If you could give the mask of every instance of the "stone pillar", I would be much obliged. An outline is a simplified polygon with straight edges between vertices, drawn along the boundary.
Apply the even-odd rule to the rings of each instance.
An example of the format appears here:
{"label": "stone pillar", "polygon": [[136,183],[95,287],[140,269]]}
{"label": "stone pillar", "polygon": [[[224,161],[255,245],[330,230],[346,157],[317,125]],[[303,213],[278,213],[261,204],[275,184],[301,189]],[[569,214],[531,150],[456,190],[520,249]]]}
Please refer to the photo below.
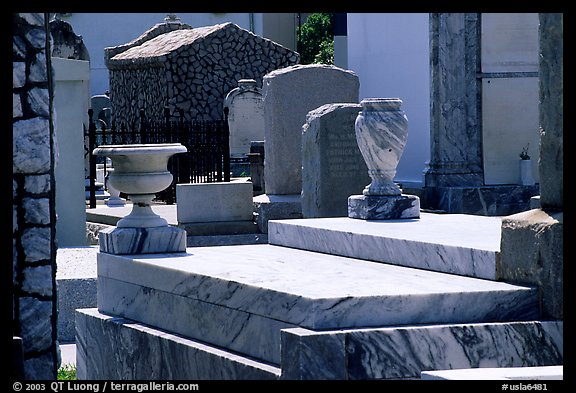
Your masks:
{"label": "stone pillar", "polygon": [[431,74],[431,156],[425,175],[425,187],[478,186],[483,185],[481,115],[481,82],[477,77],[480,65],[479,49],[480,35],[480,24],[479,13],[431,13],[430,18],[431,56],[430,60]]}
{"label": "stone pillar", "polygon": [[47,13],[14,13],[13,18],[13,222],[12,327],[13,335],[21,337],[24,363],[24,378],[30,379],[55,380],[60,361],[59,347],[57,339],[56,249],[55,174],[55,138],[52,114],[53,90],[50,50],[50,42]]}
{"label": "stone pillar", "polygon": [[540,200],[541,208],[545,210],[563,210],[563,14],[557,13],[543,13],[539,15],[540,21],[539,33],[540,37],[540,154],[539,168],[540,186]]}
{"label": "stone pillar", "polygon": [[505,217],[502,221],[501,262],[497,270],[497,279],[521,284],[539,287],[542,318],[549,319],[563,319],[563,118],[563,14],[543,13],[539,15],[540,63],[539,67],[540,81],[540,158],[539,167],[541,183],[540,188],[541,195],[540,199],[541,209],[535,209]]}

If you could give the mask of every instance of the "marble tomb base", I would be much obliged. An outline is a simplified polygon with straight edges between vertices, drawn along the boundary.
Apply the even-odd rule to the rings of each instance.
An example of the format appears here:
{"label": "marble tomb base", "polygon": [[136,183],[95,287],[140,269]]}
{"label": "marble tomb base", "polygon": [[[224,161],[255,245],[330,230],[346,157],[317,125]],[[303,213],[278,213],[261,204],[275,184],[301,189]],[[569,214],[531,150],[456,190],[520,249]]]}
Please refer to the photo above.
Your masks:
{"label": "marble tomb base", "polygon": [[[402,379],[461,379],[445,370],[463,372],[466,368],[480,376],[483,368],[489,370],[515,367],[524,370],[524,375],[529,375],[532,368],[551,367],[563,362],[563,321],[428,325],[415,326],[315,331],[303,328],[281,329],[281,364],[272,364],[217,346],[160,329],[132,320],[99,312],[96,308],[77,310],[76,321],[82,340],[77,340],[77,378],[81,380],[132,380],[208,379],[215,380],[335,380]],[[444,370],[438,375],[423,375],[431,370]]]}
{"label": "marble tomb base", "polygon": [[76,311],[79,379],[153,378],[230,379],[419,379],[422,371],[459,368],[556,366],[562,364],[563,321],[541,321],[536,288],[486,279],[494,274],[501,234],[499,218],[422,214],[420,219],[371,221],[342,218],[270,221],[269,244],[189,247],[183,253],[127,255],[98,254],[98,291],[97,308]]}
{"label": "marble tomb base", "polygon": [[302,327],[314,330],[413,324],[418,323],[451,323],[508,320],[529,320],[538,316],[536,290],[508,284],[391,265],[270,245],[241,245],[233,246],[191,248],[179,255],[160,254],[123,256],[100,253],[98,257],[98,309],[102,312],[135,320],[169,331],[244,353],[269,362],[279,363],[280,329]]}

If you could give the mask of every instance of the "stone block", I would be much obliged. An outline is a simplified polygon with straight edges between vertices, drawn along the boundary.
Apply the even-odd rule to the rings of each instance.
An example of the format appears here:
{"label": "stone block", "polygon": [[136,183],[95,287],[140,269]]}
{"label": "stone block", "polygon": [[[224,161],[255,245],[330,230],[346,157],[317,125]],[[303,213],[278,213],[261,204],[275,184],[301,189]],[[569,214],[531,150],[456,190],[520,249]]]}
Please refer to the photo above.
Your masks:
{"label": "stone block", "polygon": [[143,254],[172,253],[185,252],[186,248],[186,230],[170,226],[163,227],[142,228],[116,227],[107,228],[99,232],[99,238],[100,252],[119,255],[128,254]]}
{"label": "stone block", "polygon": [[283,342],[290,343],[292,347],[282,347],[282,379],[342,379],[361,380],[384,379],[418,379],[423,371],[473,368],[478,371],[484,368],[557,366],[563,364],[563,321],[527,321],[460,324],[449,324],[353,329],[340,331],[330,330],[319,332],[301,328],[287,329],[282,332]]}
{"label": "stone block", "polygon": [[420,218],[420,202],[419,197],[412,195],[403,195],[396,196],[358,195],[353,195],[348,198],[348,217],[357,219],[372,220],[407,219],[416,218]]}
{"label": "stone block", "polygon": [[98,247],[74,247],[64,248],[60,247],[57,252],[57,269],[56,273],[58,302],[58,340],[61,342],[73,342],[75,339],[75,310],[81,308],[87,308],[96,307],[97,295],[97,286],[96,282],[97,274],[97,259]]}
{"label": "stone block", "polygon": [[346,217],[286,220],[270,221],[268,237],[270,244],[351,257],[416,268],[468,276],[494,280],[496,276],[496,265],[500,251],[501,219],[497,217],[490,217],[454,214],[436,214],[422,212],[419,219],[385,220],[359,220]]}
{"label": "stone block", "polygon": [[262,194],[253,198],[253,207],[256,214],[256,220],[259,230],[263,233],[268,233],[268,222],[271,220],[286,219],[297,219],[302,218],[302,200],[300,194],[286,195],[274,195]]}
{"label": "stone block", "polygon": [[238,221],[253,221],[253,208],[252,204],[253,192],[253,187],[251,182],[245,181],[233,181],[231,182],[201,183],[187,184],[177,184],[176,188],[177,206],[177,219],[179,224],[203,222]]}
{"label": "stone block", "polygon": [[278,379],[280,372],[279,368],[243,357],[223,349],[210,346],[205,343],[192,340],[130,320],[100,313],[95,309],[81,309],[76,312],[77,350],[76,362],[77,368],[77,378],[83,380],[219,380],[273,380]]}
{"label": "stone block", "polygon": [[498,320],[527,320],[539,317],[536,294],[532,288],[385,264],[270,245],[239,245],[231,246],[189,248],[186,254],[123,256],[98,253],[98,311],[127,318],[276,364],[280,362],[280,330],[299,326],[315,330],[337,329],[414,324],[476,322]]}
{"label": "stone block", "polygon": [[362,105],[358,104],[326,104],[308,113],[302,134],[302,214],[304,218],[325,217],[347,217],[347,200],[350,195],[361,193],[365,186],[371,182],[366,164],[360,152],[356,139],[354,124]]}
{"label": "stone block", "polygon": [[302,190],[302,127],[306,122],[306,117],[309,112],[325,104],[336,103],[358,103],[359,95],[359,78],[354,72],[333,66],[316,64],[291,66],[270,72],[264,76],[262,92],[264,99],[265,139],[265,173],[266,193],[283,195],[292,194],[300,194]]}
{"label": "stone block", "polygon": [[497,269],[497,279],[506,281],[531,285],[539,287],[542,307],[542,313],[546,318],[563,319],[563,212],[549,213],[540,209],[535,209],[502,218],[502,232],[500,264]]}

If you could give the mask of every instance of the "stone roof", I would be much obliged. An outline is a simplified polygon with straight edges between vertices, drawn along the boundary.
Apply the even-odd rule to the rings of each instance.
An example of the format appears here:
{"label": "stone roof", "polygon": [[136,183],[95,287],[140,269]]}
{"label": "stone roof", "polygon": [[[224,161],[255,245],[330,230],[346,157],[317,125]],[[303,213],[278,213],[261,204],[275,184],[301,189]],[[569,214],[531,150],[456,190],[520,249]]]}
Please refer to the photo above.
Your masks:
{"label": "stone roof", "polygon": [[200,39],[206,38],[209,35],[233,23],[226,23],[217,25],[172,31],[158,36],[114,56],[111,60],[115,61],[120,60],[137,59],[149,57],[159,57],[164,56],[177,49],[183,46],[191,44]]}

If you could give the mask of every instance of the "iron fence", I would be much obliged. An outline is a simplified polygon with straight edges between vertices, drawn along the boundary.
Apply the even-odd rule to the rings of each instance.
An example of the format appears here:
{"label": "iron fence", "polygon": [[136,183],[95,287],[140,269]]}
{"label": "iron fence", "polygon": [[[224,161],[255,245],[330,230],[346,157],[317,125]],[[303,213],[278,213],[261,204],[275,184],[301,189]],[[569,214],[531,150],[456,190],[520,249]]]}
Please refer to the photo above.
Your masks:
{"label": "iron fence", "polygon": [[199,183],[226,182],[230,181],[229,131],[226,112],[223,119],[213,120],[185,120],[183,110],[179,111],[175,114],[170,114],[169,108],[164,108],[164,119],[147,119],[144,110],[140,110],[138,119],[129,125],[125,123],[117,125],[113,122],[109,128],[102,120],[94,119],[92,109],[88,111],[89,121],[89,126],[85,134],[85,155],[88,159],[89,171],[89,208],[96,208],[96,172],[97,164],[102,164],[106,174],[107,170],[106,157],[94,156],[91,152],[99,145],[167,143],[180,143],[187,148],[187,152],[174,155],[168,160],[168,169],[172,174],[174,178],[171,186],[156,195],[156,199],[169,204],[176,203],[176,183]]}

